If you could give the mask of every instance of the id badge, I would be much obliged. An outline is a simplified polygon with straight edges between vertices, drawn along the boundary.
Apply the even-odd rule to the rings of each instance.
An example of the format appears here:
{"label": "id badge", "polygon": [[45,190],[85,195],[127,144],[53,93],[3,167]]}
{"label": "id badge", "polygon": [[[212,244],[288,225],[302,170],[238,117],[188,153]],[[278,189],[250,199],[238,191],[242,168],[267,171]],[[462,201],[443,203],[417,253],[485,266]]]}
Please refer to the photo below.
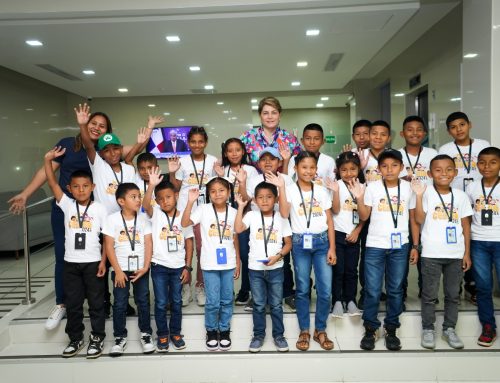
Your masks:
{"label": "id badge", "polygon": [[456,227],[447,227],[446,230],[446,235],[447,243],[450,244],[456,244],[457,242]]}
{"label": "id badge", "polygon": [[463,183],[463,191],[466,191],[467,186],[475,180],[472,178],[464,178]]}
{"label": "id badge", "polygon": [[128,271],[133,272],[137,271],[139,268],[139,257],[136,255],[130,255],[128,258]]}
{"label": "id badge", "polygon": [[176,252],[178,251],[178,247],[177,238],[176,236],[168,236],[167,239],[167,246],[168,252]]}
{"label": "id badge", "polygon": [[402,247],[402,240],[401,233],[392,233],[391,236],[391,248],[394,249],[401,249]]}
{"label": "id badge", "polygon": [[491,209],[484,209],[482,210],[481,211],[481,226],[492,226],[493,224],[493,210]]}
{"label": "id badge", "polygon": [[85,250],[86,242],[86,233],[75,233],[75,250]]}
{"label": "id badge", "polygon": [[358,211],[357,210],[353,210],[352,213],[352,224],[357,225],[360,223]]}
{"label": "id badge", "polygon": [[312,249],[313,247],[313,238],[312,234],[303,234],[303,249]]}
{"label": "id badge", "polygon": [[199,196],[198,197],[197,202],[198,206],[202,205],[206,203],[205,200],[205,194],[200,192]]}
{"label": "id badge", "polygon": [[218,248],[216,249],[217,263],[219,265],[226,265],[227,263],[227,255],[226,248]]}

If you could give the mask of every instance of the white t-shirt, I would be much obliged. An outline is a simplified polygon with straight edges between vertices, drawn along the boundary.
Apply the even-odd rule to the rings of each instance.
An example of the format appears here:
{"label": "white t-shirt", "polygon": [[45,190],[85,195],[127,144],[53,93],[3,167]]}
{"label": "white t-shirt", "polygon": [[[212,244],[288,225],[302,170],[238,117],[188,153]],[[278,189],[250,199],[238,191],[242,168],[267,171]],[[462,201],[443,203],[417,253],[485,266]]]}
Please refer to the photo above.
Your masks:
{"label": "white t-shirt", "polygon": [[[433,185],[433,180],[428,176],[427,172],[430,168],[430,163],[433,158],[438,154],[436,150],[432,148],[425,147],[421,147],[422,149],[420,155],[414,156],[408,153],[408,157],[406,153],[404,147],[399,150],[402,155],[404,167],[400,174],[400,178],[404,177],[408,175],[408,170],[413,168],[413,173],[414,177],[415,177],[428,185]],[[411,166],[409,160],[411,161]]]}
{"label": "white t-shirt", "polygon": [[[200,227],[202,242],[201,259],[201,266],[202,270],[226,270],[236,268],[236,255],[233,236],[234,234],[234,224],[237,210],[228,206],[228,216],[225,230],[224,231],[225,219],[225,212],[217,212],[217,219],[211,202],[197,207],[191,214],[190,218],[194,225],[200,223]],[[218,264],[221,252],[219,249],[225,249],[226,257],[226,263]],[[218,217],[220,231],[222,235],[222,245],[220,242],[219,231],[217,223]]]}
{"label": "white t-shirt", "polygon": [[357,224],[353,224],[353,211],[357,211],[357,203],[353,201],[353,197],[350,193],[346,185],[343,180],[338,180],[339,190],[340,210],[338,214],[334,214],[333,217],[335,229],[337,231],[349,234],[356,228]]}
{"label": "white t-shirt", "polygon": [[374,182],[379,181],[383,178],[378,168],[378,160],[372,156],[370,150],[368,149],[364,149],[364,154],[368,159],[368,160],[367,164],[363,170],[363,171],[367,185]]}
{"label": "white t-shirt", "polygon": [[[248,264],[250,270],[271,270],[279,268],[283,266],[283,259],[271,266],[267,266],[262,262],[258,261],[266,259],[264,236],[262,228],[262,218],[260,212],[249,211],[243,218],[243,222],[246,227],[250,229],[250,248]],[[274,213],[274,224],[272,216],[264,217],[265,233],[269,238],[267,249],[268,258],[280,252],[283,246],[283,238],[288,237],[292,235],[290,225],[287,219],[282,218],[280,214]],[[270,231],[272,224],[272,233]]]}
{"label": "white t-shirt", "polygon": [[[364,197],[364,204],[371,207],[371,213],[366,246],[385,249],[392,249],[391,234],[396,233],[401,233],[401,245],[408,243],[409,229],[409,210],[415,208],[415,200],[409,182],[400,179],[400,203],[399,210],[397,214],[397,226],[395,229],[390,207],[387,200],[387,196],[382,180],[368,184]],[[390,197],[393,210],[396,214],[398,201],[398,186],[388,188],[388,192]]]}
{"label": "white t-shirt", "polygon": [[109,164],[102,159],[97,153],[93,164],[89,163],[93,176],[95,185],[94,194],[95,200],[99,202],[105,206],[109,214],[119,211],[121,210],[116,200],[115,195],[117,188],[119,184],[128,182],[135,183],[135,171],[134,167],[123,162],[121,162],[122,170],[120,173],[115,173]]}
{"label": "white t-shirt", "polygon": [[[137,171],[135,181],[134,183],[139,187],[141,196],[141,205],[143,200],[143,199],[149,185],[146,181],[142,179],[138,172]],[[157,206],[155,199],[154,189],[153,192],[151,200],[151,206],[153,207]],[[145,213],[144,209],[142,208],[140,209],[141,213]]]}
{"label": "white t-shirt", "polygon": [[177,206],[179,210],[184,210],[187,204],[189,189],[199,187],[200,182],[201,180],[202,187],[199,194],[204,194],[206,199],[206,189],[205,185],[208,183],[209,179],[216,175],[213,169],[214,165],[217,160],[214,156],[206,153],[205,163],[205,167],[203,170],[203,160],[194,162],[196,169],[194,169],[191,156],[185,156],[180,158],[180,168],[175,175],[176,179],[182,181],[178,202]]}
{"label": "white t-shirt", "polygon": [[[491,196],[488,204],[485,203],[485,198],[480,181],[475,181],[469,185],[466,192],[473,207],[473,212],[471,228],[471,239],[481,241],[485,241],[500,242],[500,218],[499,214],[500,206],[500,183],[495,187]],[[492,226],[481,226],[481,209],[491,209],[493,214]],[[492,188],[490,187],[485,187],[486,197],[488,196]]]}
{"label": "white t-shirt", "polygon": [[[260,212],[258,207],[253,200],[256,186],[265,181],[263,174],[257,174],[252,178],[247,181],[247,192],[248,196],[252,198],[251,207],[252,211]],[[294,182],[290,176],[285,174],[279,174],[284,178],[286,190],[288,191],[290,186],[294,184]],[[279,211],[279,206],[277,202],[275,205],[275,211]],[[278,194],[279,196],[279,189]]]}
{"label": "white t-shirt", "polygon": [[[62,198],[57,204],[64,213],[65,237],[65,249],[64,260],[73,263],[87,263],[101,261],[101,247],[99,237],[102,228],[107,215],[107,212],[104,206],[98,202],[92,202],[85,213],[86,206],[79,205],[80,220],[83,221],[81,229],[79,221],[75,200],[63,194]],[[85,233],[85,249],[75,249],[75,238],[77,234]]]}
{"label": "white t-shirt", "polygon": [[[290,213],[291,228],[293,233],[302,234],[306,233],[315,234],[321,233],[328,230],[326,213],[325,210],[331,209],[332,203],[331,198],[328,192],[324,187],[318,186],[314,186],[314,194],[312,204],[312,213],[311,210],[311,199],[312,191],[306,191],[302,190],[302,195],[305,200],[302,200],[297,183],[287,188],[287,201],[291,204]],[[307,228],[307,218],[311,215],[309,228]],[[304,202],[307,215],[304,214],[303,202]]]}
{"label": "white t-shirt", "polygon": [[[237,194],[239,193],[239,183],[236,179],[236,173],[228,166],[227,165],[224,169],[224,177],[228,179],[234,186],[234,193]],[[245,164],[241,166],[243,167],[242,168],[247,174],[246,185],[253,179],[259,175],[259,174],[255,168],[255,167]]]}
{"label": "white t-shirt", "polygon": [[[171,216],[167,219],[166,214],[158,205],[153,208],[153,214],[151,218],[152,223],[153,245],[153,251],[152,262],[171,268],[178,268],[186,266],[185,257],[185,240],[194,236],[192,226],[184,228],[181,225],[182,211],[178,211],[175,218]],[[175,236],[177,243],[177,251],[168,252],[168,237]],[[172,231],[170,231],[169,220],[172,227]]]}
{"label": "white t-shirt", "polygon": [[[472,215],[472,211],[470,203],[466,194],[462,191],[458,189],[453,189],[453,211],[452,222],[449,222],[449,214],[451,206],[452,193],[441,195],[447,210],[445,210],[441,201],[434,187],[428,187],[423,196],[423,209],[426,214],[425,222],[422,228],[421,240],[422,244],[422,257],[431,258],[440,258],[463,259],[465,248],[463,230],[461,223],[462,218]],[[453,227],[456,234],[456,243],[448,243],[447,232],[447,227]]]}
{"label": "white t-shirt", "polygon": [[[316,185],[321,186],[325,186],[325,178],[329,177],[330,178],[335,179],[335,170],[336,168],[335,161],[332,157],[325,154],[320,153],[317,164],[317,170],[316,175],[313,181]],[[296,176],[294,168],[295,164],[295,160],[296,156],[293,156],[289,162],[288,171],[288,176],[290,176],[295,183],[296,180]]]}
{"label": "white t-shirt", "polygon": [[472,178],[479,181],[482,177],[477,168],[477,161],[479,152],[483,149],[491,145],[486,141],[481,139],[473,139],[472,144],[470,166],[470,172],[467,174],[466,166],[469,166],[469,152],[470,146],[458,146],[465,161],[465,166],[460,155],[454,142],[448,143],[440,147],[439,154],[446,154],[454,159],[458,174],[454,179],[451,185],[454,188],[464,190],[464,178]]}
{"label": "white t-shirt", "polygon": [[[139,269],[144,267],[144,258],[145,256],[144,241],[145,236],[152,233],[150,222],[145,214],[138,214],[136,223],[135,238],[133,238],[134,224],[134,219],[128,220],[125,221],[129,235],[127,236],[122,218],[121,211],[107,216],[102,232],[105,235],[113,237],[115,253],[119,264],[122,271],[128,271],[128,257],[132,255],[137,255],[139,259],[138,265]],[[135,245],[134,250],[132,250],[129,236],[134,242]]]}

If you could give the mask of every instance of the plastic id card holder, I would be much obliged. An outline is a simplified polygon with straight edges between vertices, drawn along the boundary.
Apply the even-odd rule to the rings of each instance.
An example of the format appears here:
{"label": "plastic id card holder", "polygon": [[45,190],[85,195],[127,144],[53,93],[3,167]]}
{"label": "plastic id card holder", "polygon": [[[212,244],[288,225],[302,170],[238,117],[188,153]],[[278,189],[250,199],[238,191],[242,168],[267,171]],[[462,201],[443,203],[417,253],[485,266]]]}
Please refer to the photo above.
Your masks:
{"label": "plastic id card holder", "polygon": [[464,178],[463,183],[463,191],[465,191],[468,185],[474,181],[474,179],[472,178]]}
{"label": "plastic id card holder", "polygon": [[75,233],[75,250],[85,250],[86,242],[86,233]]}
{"label": "plastic id card holder", "polygon": [[200,193],[197,200],[197,204],[198,206],[202,205],[206,203],[205,198],[205,194],[200,191]]}
{"label": "plastic id card holder", "polygon": [[447,227],[446,230],[446,236],[447,244],[456,244],[457,242],[456,227]]}
{"label": "plastic id card holder", "polygon": [[176,252],[178,251],[178,247],[177,238],[176,236],[168,236],[167,239],[167,248],[168,252]]}
{"label": "plastic id card holder", "polygon": [[353,210],[352,213],[352,224],[357,225],[358,225],[360,221],[358,212],[357,210]]}
{"label": "plastic id card holder", "polygon": [[131,272],[136,272],[139,268],[139,257],[136,255],[130,255],[128,258],[128,271]]}
{"label": "plastic id card holder", "polygon": [[313,235],[311,234],[303,234],[303,249],[307,249],[305,250],[312,249],[313,247]]}
{"label": "plastic id card holder", "polygon": [[493,224],[493,210],[491,209],[484,209],[482,210],[481,211],[481,226],[492,226]]}
{"label": "plastic id card holder", "polygon": [[392,233],[391,236],[391,249],[401,249],[402,247],[402,238],[401,233]]}
{"label": "plastic id card holder", "polygon": [[227,263],[227,255],[226,248],[218,248],[216,249],[217,263],[219,265],[226,265]]}

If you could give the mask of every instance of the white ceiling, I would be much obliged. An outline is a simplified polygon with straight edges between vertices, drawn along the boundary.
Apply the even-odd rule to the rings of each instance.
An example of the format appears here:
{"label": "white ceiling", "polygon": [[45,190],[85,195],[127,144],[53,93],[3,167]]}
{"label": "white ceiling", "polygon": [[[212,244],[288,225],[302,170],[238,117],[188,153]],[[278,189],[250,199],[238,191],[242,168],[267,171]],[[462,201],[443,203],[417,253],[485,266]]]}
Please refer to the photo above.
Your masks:
{"label": "white ceiling", "polygon": [[[374,75],[454,7],[450,1],[425,1],[422,5],[415,1],[365,0],[296,1],[274,0],[263,2],[248,0],[218,1],[182,0],[180,8],[177,1],[145,1],[89,0],[85,2],[45,0],[25,1],[0,3],[0,65],[85,97],[116,97],[120,86],[128,88],[127,96],[184,95],[202,89],[205,84],[213,84],[218,93],[309,91],[321,94],[323,90],[342,89],[360,73]],[[36,64],[50,64],[82,80],[78,81],[68,80],[40,68]],[[343,57],[334,72],[324,71],[325,65],[331,53],[342,53]],[[37,38],[45,44],[41,47],[29,47],[23,41]],[[305,31],[312,28],[321,30],[319,37],[305,37]],[[164,37],[171,34],[180,35],[180,43],[168,43]],[[95,76],[84,76],[81,71],[87,68],[95,70]],[[200,65],[201,72],[189,72],[189,65]],[[296,61],[308,61],[307,68],[297,68]],[[348,91],[334,99],[344,104]],[[415,29],[414,33],[401,33],[407,25]],[[291,86],[291,81],[301,81],[301,86],[296,88]],[[390,49],[390,54],[384,55],[384,49]]]}

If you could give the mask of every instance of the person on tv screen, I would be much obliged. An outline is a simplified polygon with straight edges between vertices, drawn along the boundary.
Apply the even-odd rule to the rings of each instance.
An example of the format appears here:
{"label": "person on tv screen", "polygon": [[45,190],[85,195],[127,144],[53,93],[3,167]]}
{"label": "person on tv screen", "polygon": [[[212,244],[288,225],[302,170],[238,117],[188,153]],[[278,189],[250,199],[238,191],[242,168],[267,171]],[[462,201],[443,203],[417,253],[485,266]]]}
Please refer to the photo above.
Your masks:
{"label": "person on tv screen", "polygon": [[169,153],[188,152],[189,150],[186,143],[176,135],[178,134],[176,129],[172,129],[169,133],[169,139],[165,141],[165,152]]}

